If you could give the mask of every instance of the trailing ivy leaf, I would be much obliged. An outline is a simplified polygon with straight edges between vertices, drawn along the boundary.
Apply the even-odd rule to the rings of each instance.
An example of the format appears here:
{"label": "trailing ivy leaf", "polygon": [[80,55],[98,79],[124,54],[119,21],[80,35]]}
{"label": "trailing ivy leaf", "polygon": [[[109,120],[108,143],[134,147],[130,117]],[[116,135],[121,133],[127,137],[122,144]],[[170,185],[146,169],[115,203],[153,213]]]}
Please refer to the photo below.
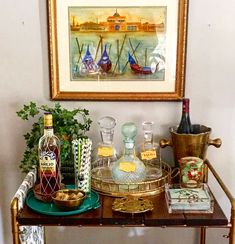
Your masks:
{"label": "trailing ivy leaf", "polygon": [[36,103],[30,102],[30,109],[29,114],[33,117],[39,113],[39,109],[37,108]]}

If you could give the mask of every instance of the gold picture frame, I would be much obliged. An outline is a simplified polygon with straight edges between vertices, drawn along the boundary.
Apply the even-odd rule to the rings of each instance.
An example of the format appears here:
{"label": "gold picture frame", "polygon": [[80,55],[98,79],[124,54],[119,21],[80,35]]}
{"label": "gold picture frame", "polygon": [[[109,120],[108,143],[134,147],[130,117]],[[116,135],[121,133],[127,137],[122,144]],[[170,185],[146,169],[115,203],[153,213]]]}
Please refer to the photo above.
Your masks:
{"label": "gold picture frame", "polygon": [[184,95],[185,79],[186,46],[187,32],[188,0],[157,0],[135,1],[134,5],[123,0],[114,0],[111,4],[104,0],[97,1],[89,0],[84,2],[72,0],[65,1],[61,0],[48,0],[48,23],[51,100],[86,100],[109,101],[136,101],[181,100]]}

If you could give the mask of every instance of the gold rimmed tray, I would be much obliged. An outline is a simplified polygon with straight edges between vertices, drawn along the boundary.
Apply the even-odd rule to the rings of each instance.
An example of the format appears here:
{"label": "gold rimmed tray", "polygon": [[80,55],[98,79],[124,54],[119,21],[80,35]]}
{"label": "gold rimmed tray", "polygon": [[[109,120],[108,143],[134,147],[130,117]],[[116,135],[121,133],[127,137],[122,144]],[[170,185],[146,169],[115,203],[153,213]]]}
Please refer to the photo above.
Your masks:
{"label": "gold rimmed tray", "polygon": [[124,184],[119,183],[119,184],[115,183],[112,178],[111,170],[111,166],[106,164],[102,165],[102,162],[98,161],[94,161],[92,165],[91,180],[91,184],[92,188],[101,194],[115,197],[136,196],[149,196],[159,194],[165,190],[165,184],[170,182],[172,173],[171,167],[166,163],[162,161],[162,175],[160,178],[148,177],[144,182]]}

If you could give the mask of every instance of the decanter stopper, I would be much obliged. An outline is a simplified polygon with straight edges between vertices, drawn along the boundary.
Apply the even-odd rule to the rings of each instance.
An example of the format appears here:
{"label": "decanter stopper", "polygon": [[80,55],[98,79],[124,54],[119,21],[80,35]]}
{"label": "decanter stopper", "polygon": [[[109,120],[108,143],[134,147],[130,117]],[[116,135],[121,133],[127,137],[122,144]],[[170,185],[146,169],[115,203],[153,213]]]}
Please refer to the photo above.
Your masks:
{"label": "decanter stopper", "polygon": [[144,134],[144,144],[152,144],[153,142],[153,128],[154,122],[150,121],[146,121],[142,123]]}
{"label": "decanter stopper", "polygon": [[[131,122],[127,122],[129,123],[125,123],[122,127],[122,134],[124,137],[124,141],[123,139],[124,145],[126,150],[131,149],[129,150],[133,150],[135,145],[135,137],[137,133],[137,128],[135,124]],[[134,156],[134,152],[135,153],[134,151],[132,156]],[[127,150],[126,153],[128,153]]]}
{"label": "decanter stopper", "polygon": [[100,127],[100,131],[102,142],[106,144],[112,144],[113,140],[114,130],[115,125],[116,127],[116,120],[114,118],[107,116],[105,116],[98,120],[98,123]]}

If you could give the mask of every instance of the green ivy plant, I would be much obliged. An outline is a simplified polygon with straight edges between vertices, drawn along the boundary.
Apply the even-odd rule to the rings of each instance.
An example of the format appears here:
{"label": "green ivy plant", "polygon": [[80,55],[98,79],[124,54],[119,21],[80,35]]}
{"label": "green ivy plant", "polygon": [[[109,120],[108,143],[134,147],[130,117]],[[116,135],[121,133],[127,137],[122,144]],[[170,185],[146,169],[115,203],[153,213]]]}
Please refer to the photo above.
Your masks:
{"label": "green ivy plant", "polygon": [[[79,109],[81,108],[70,110],[61,107],[60,103],[55,103],[53,108],[46,105],[38,105],[34,102],[28,103],[30,104],[24,105],[22,109],[15,113],[23,120],[28,120],[35,117],[36,121],[33,123],[31,131],[25,134],[24,137],[26,142],[26,146],[20,166],[21,171],[26,173],[36,166],[38,166],[38,143],[40,138],[43,134],[44,126],[43,122],[43,118],[44,112],[51,112],[53,116],[53,122],[54,132],[59,138],[61,142],[61,168],[73,167],[72,145],[71,140],[86,137],[86,132],[89,131],[92,121],[89,117],[89,111],[85,109]],[[63,169],[62,174],[63,176]]]}

